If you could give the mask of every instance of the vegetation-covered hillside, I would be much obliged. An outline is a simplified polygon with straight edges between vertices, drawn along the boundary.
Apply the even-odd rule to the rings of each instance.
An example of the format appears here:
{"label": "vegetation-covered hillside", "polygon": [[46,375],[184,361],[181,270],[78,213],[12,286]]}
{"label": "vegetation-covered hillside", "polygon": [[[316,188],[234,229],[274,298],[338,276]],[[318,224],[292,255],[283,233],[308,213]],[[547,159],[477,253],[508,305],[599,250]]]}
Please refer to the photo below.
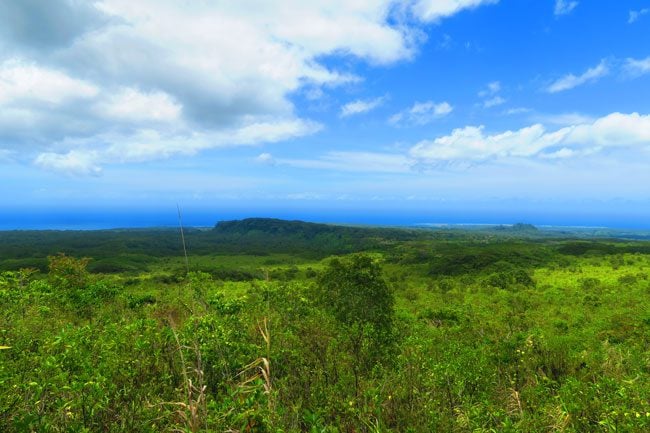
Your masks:
{"label": "vegetation-covered hillside", "polygon": [[[332,254],[346,253],[382,247],[397,241],[430,238],[435,235],[431,231],[359,227],[352,227],[258,218],[220,222],[212,229],[185,229],[185,236],[188,250],[192,255],[233,254],[267,255],[274,253],[290,253],[319,258]],[[79,257],[91,257],[95,261],[102,261],[115,264],[115,270],[144,269],[143,265],[149,258],[172,257],[181,255],[183,250],[178,229],[127,229],[84,231],[0,231],[0,269],[17,270],[23,267],[34,267],[44,272],[47,270],[47,256],[60,252]],[[109,270],[107,264],[99,270]],[[446,238],[455,236],[447,233]]]}
{"label": "vegetation-covered hillside", "polygon": [[649,242],[561,238],[531,234],[535,228],[520,226],[501,231],[417,230],[351,227],[260,219],[220,222],[214,229],[187,229],[188,274],[178,231],[164,229],[74,232],[2,232],[0,236],[0,426],[2,432],[213,432],[644,432],[650,430],[650,248]]}

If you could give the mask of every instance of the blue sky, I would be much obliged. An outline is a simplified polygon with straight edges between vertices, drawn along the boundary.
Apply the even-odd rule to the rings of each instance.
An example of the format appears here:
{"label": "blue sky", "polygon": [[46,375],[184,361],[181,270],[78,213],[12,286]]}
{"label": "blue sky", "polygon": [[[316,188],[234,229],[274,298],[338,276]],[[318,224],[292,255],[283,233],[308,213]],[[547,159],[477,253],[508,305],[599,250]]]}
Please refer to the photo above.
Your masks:
{"label": "blue sky", "polygon": [[596,2],[560,0],[250,1],[104,0],[93,2],[70,0],[0,0],[0,191],[3,197],[0,222],[2,228],[148,225],[173,224],[178,202],[191,223],[205,225],[226,217],[274,216],[325,221],[381,223],[452,222],[518,222],[649,227],[650,201],[650,1]]}

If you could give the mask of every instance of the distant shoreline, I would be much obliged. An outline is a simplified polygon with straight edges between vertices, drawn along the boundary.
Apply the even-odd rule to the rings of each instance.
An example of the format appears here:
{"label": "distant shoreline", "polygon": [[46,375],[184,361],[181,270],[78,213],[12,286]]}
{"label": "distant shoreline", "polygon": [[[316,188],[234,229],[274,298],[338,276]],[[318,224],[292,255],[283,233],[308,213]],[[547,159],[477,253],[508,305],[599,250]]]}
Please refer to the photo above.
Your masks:
{"label": "distant shoreline", "polygon": [[[331,225],[376,228],[427,229],[441,230],[496,231],[500,229],[510,233],[517,232],[508,230],[517,223],[465,222],[423,222],[385,223],[324,221],[294,218],[293,220]],[[178,222],[171,222],[167,224],[148,224],[144,222],[131,225],[111,224],[107,222],[101,223],[37,224],[11,225],[0,223],[0,232],[33,231],[49,231],[53,232],[60,231],[105,231],[178,230]],[[535,229],[539,230],[539,234],[558,234],[564,232],[569,232],[606,237],[606,236],[621,237],[629,236],[634,237],[650,238],[650,228],[638,227],[611,226],[597,225],[577,225],[531,224]],[[200,230],[211,230],[219,220],[215,220],[212,224],[202,224],[198,225],[184,224],[185,229]]]}

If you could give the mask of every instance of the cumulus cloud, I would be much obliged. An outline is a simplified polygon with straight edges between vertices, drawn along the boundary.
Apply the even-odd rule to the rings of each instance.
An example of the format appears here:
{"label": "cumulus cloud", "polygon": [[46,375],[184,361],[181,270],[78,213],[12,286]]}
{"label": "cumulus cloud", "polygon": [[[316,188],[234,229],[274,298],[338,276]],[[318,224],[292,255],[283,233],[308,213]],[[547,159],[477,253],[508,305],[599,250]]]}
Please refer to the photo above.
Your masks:
{"label": "cumulus cloud", "polygon": [[18,1],[2,0],[0,4],[0,42],[5,39],[8,50],[13,46],[35,50],[51,49],[65,46],[87,33],[102,27],[111,20],[94,6],[94,2],[79,0],[22,0]]}
{"label": "cumulus cloud", "polygon": [[64,172],[69,174],[82,175],[97,175],[101,173],[101,168],[96,163],[97,156],[92,152],[88,152],[72,150],[64,154],[60,154],[51,152],[40,153],[34,161],[36,165],[46,169]]}
{"label": "cumulus cloud", "polygon": [[283,121],[261,122],[234,129],[204,132],[184,130],[165,132],[155,129],[145,129],[127,133],[113,132],[62,143],[58,147],[71,147],[72,150],[65,152],[42,152],[35,157],[34,162],[39,167],[80,175],[101,174],[101,164],[115,163],[143,162],[158,159],[168,158],[175,155],[183,155],[190,156],[207,149],[237,146],[250,146],[287,140],[296,137],[315,133],[321,128],[319,124],[298,119]]}
{"label": "cumulus cloud", "polygon": [[144,93],[132,88],[124,88],[97,104],[96,108],[100,115],[112,119],[139,123],[145,121],[159,121],[171,122],[179,120],[182,111],[182,107],[172,99],[170,95],[163,92],[157,91],[149,93]]}
{"label": "cumulus cloud", "polygon": [[451,134],[430,140],[420,141],[408,151],[410,156],[424,163],[436,163],[442,161],[483,161],[492,159],[516,157],[527,158],[535,157],[546,158],[564,158],[580,154],[595,153],[607,148],[645,146],[650,143],[650,115],[613,113],[590,122],[577,124],[549,131],[541,124],[535,124],[518,130],[486,135],[484,126],[469,126],[453,130]]}
{"label": "cumulus cloud", "polygon": [[636,59],[630,58],[626,59],[624,66],[625,71],[629,74],[633,76],[638,76],[650,73],[650,57],[643,59]]}
{"label": "cumulus cloud", "polygon": [[12,104],[37,101],[55,104],[59,104],[71,99],[82,98],[91,98],[99,93],[99,89],[91,83],[70,77],[59,70],[40,67],[32,63],[28,63],[17,59],[10,59],[0,63],[0,107]]}
{"label": "cumulus cloud", "polygon": [[495,4],[500,0],[416,0],[412,7],[412,10],[415,15],[422,20],[428,22],[436,22],[446,17],[448,17],[457,13],[464,9],[473,9],[482,5]]}
{"label": "cumulus cloud", "polygon": [[644,15],[648,14],[650,12],[650,8],[646,8],[636,11],[629,10],[629,14],[628,23],[631,24],[635,22],[641,17]]}
{"label": "cumulus cloud", "polygon": [[403,125],[415,125],[419,126],[428,124],[435,120],[446,116],[453,111],[453,107],[447,101],[439,103],[431,101],[427,101],[425,102],[417,102],[411,107],[395,114],[389,118],[389,123],[390,123],[396,126]]}
{"label": "cumulus cloud", "polygon": [[340,117],[347,117],[360,114],[369,112],[377,108],[383,104],[385,97],[379,97],[374,99],[366,100],[356,100],[348,103],[342,106],[340,112]]}
{"label": "cumulus cloud", "polygon": [[648,145],[650,142],[650,115],[613,113],[609,115],[598,119],[591,123],[577,125],[568,128],[569,132],[565,141],[568,144],[589,146],[594,145],[604,147],[619,147]]}
{"label": "cumulus cloud", "polygon": [[543,124],[549,124],[553,125],[566,126],[580,124],[591,123],[596,120],[592,117],[581,113],[573,112],[571,113],[549,114],[540,114],[532,116],[531,117],[532,120]]}
{"label": "cumulus cloud", "polygon": [[557,16],[566,15],[572,12],[578,5],[578,1],[560,0],[556,0],[554,10],[554,14]]}
{"label": "cumulus cloud", "polygon": [[579,86],[590,82],[594,82],[609,74],[609,69],[604,59],[597,66],[590,68],[582,74],[578,76],[573,74],[569,74],[551,83],[545,90],[549,93],[556,93],[572,89]]}
{"label": "cumulus cloud", "polygon": [[213,147],[271,142],[313,133],[321,127],[297,113],[290,97],[299,90],[310,89],[316,94],[325,86],[336,86],[361,80],[353,71],[333,68],[321,60],[330,56],[354,57],[377,67],[414,57],[422,33],[415,21],[434,21],[491,1],[465,0],[449,2],[423,1],[409,3],[413,8],[404,20],[393,15],[405,11],[398,0],[330,0],[269,2],[257,0],[234,2],[183,2],[175,0],[104,0],[93,2],[74,0],[26,0],[17,2],[0,1],[0,137],[3,147],[21,149],[21,155],[34,155],[38,166],[82,173],[97,173],[103,163],[163,157],[178,153],[190,153]]}
{"label": "cumulus cloud", "polygon": [[[23,158],[31,156],[37,166],[93,175],[105,163],[138,161],[194,153],[208,148],[276,142],[317,132],[322,126],[300,116],[290,97],[303,89],[317,96],[325,86],[337,86],[362,80],[348,66],[332,67],[321,60],[329,56],[354,57],[374,66],[389,64],[414,57],[422,37],[418,22],[438,21],[462,10],[496,2],[492,0],[414,1],[406,5],[396,0],[330,0],[269,2],[257,0],[233,2],[184,2],[176,0],[103,0],[92,2],[73,0],[27,0],[16,2],[0,1],[0,137],[3,147],[20,150]],[[420,115],[419,119],[442,115],[443,107]],[[361,112],[379,101],[348,107]]]}
{"label": "cumulus cloud", "polygon": [[596,119],[574,116],[577,123],[553,129],[538,123],[515,130],[510,130],[489,134],[484,126],[470,126],[454,129],[450,134],[417,143],[404,153],[348,151],[332,151],[313,159],[276,158],[267,153],[259,154],[257,162],[274,165],[282,165],[313,170],[328,170],[332,171],[407,174],[416,171],[430,172],[432,168],[466,169],[481,163],[507,160],[548,162],[595,155],[616,149],[631,148],[649,150],[650,142],[650,115],[612,113]]}
{"label": "cumulus cloud", "polygon": [[530,156],[535,154],[543,148],[539,140],[544,136],[544,128],[540,125],[535,125],[516,131],[508,131],[495,135],[485,135],[483,126],[470,126],[453,130],[450,135],[436,138],[432,141],[422,141],[415,145],[409,152],[412,157],[425,161],[466,160],[484,160],[492,157],[507,156]]}

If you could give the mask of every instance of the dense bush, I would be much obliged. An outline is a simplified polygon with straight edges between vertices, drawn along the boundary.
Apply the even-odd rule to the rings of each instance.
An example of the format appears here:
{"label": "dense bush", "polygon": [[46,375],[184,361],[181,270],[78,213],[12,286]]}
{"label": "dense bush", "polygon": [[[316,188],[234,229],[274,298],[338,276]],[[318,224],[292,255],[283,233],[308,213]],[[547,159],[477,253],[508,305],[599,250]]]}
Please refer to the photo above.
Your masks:
{"label": "dense bush", "polygon": [[[46,275],[39,268],[0,272],[0,432],[432,432],[650,432],[650,285],[646,276],[650,258],[642,253],[576,254],[562,262],[557,255],[565,240],[551,245],[529,241],[466,242],[434,241],[427,245],[406,240],[368,254],[333,257],[323,261],[283,255],[220,257],[216,267],[213,257],[191,256],[189,274],[179,261],[130,256],[140,270],[107,275],[89,272],[93,261],[69,255],[51,255]],[[112,259],[104,250],[104,264],[125,259],[116,252]],[[567,252],[580,252],[583,243],[570,241]],[[400,260],[417,256],[424,260]]]}

